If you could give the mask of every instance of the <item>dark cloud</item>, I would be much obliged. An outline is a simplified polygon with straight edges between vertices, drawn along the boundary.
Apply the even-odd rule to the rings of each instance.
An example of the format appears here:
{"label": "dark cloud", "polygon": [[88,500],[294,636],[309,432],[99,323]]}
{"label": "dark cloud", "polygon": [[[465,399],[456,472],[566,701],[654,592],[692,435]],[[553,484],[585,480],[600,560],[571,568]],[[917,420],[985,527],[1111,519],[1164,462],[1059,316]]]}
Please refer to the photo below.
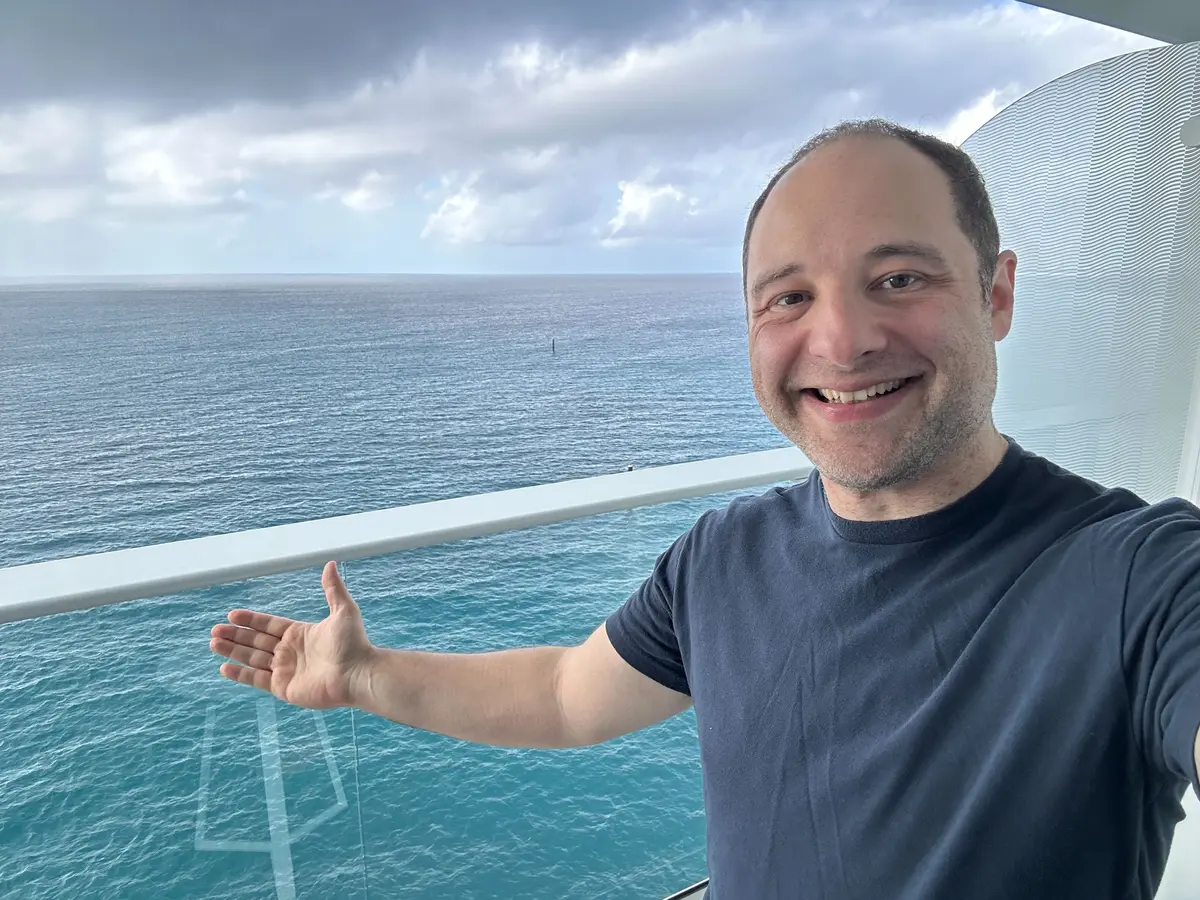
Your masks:
{"label": "dark cloud", "polygon": [[541,39],[598,54],[624,49],[631,41],[663,39],[683,33],[705,18],[752,8],[779,6],[769,0],[524,0],[152,0],[5,0],[0,6],[0,105],[58,100],[133,102],[158,107],[192,108],[244,100],[281,101],[338,93],[366,78],[397,71],[421,48],[433,45],[469,56],[503,41]]}
{"label": "dark cloud", "polygon": [[[963,137],[1023,91],[1087,63],[1146,43],[1011,3],[973,5],[965,0],[755,0],[748,13],[734,0],[446,0],[418,5],[374,0],[73,0],[0,0],[0,271],[44,271],[74,222],[96,224],[69,239],[114,252],[101,268],[118,272],[152,257],[157,267],[360,267],[437,265],[436,254],[450,267],[515,248],[532,267],[615,266],[592,252],[620,254],[640,246],[725,248],[734,262],[746,209],[772,170],[813,130],[850,116],[881,115]],[[100,268],[85,260],[61,263],[64,269]]]}

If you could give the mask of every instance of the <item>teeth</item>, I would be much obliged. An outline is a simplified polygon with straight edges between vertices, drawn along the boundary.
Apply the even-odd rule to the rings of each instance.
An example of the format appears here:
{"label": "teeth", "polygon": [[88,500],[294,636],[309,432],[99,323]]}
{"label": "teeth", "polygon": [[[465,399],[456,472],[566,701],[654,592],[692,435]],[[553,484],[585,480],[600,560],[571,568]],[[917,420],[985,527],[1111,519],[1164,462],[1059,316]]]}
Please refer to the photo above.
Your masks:
{"label": "teeth", "polygon": [[898,388],[904,383],[905,379],[900,379],[873,385],[865,389],[849,392],[836,391],[831,389],[819,388],[818,391],[823,398],[830,402],[841,403],[850,403],[861,402],[873,397],[885,394]]}

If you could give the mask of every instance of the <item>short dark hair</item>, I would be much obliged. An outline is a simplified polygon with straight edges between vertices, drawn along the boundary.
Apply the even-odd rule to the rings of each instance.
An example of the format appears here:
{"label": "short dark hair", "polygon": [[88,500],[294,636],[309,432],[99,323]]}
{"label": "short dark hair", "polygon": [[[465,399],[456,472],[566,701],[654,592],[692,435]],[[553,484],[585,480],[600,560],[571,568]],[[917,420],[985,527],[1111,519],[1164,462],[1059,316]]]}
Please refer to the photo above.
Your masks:
{"label": "short dark hair", "polygon": [[744,292],[746,287],[749,242],[756,219],[774,187],[793,167],[816,149],[846,138],[862,136],[890,138],[900,140],[932,160],[943,172],[948,180],[959,226],[977,251],[980,283],[986,300],[989,296],[999,250],[999,231],[993,208],[981,173],[968,154],[953,144],[926,133],[907,128],[883,119],[872,119],[847,121],[818,133],[797,150],[787,162],[777,170],[751,208],[746,224],[742,253],[742,278]]}

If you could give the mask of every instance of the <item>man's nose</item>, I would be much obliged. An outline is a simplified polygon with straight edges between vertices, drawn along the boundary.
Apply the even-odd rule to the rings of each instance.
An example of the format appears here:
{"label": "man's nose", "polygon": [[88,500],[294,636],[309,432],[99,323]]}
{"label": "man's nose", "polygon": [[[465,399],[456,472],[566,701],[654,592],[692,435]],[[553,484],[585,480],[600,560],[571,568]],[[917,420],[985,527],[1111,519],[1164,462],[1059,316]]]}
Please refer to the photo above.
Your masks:
{"label": "man's nose", "polygon": [[803,320],[810,330],[807,339],[809,353],[841,368],[850,369],[857,367],[866,355],[883,350],[886,344],[886,336],[876,310],[868,298],[855,291],[839,288],[823,291],[813,302],[813,306]]}

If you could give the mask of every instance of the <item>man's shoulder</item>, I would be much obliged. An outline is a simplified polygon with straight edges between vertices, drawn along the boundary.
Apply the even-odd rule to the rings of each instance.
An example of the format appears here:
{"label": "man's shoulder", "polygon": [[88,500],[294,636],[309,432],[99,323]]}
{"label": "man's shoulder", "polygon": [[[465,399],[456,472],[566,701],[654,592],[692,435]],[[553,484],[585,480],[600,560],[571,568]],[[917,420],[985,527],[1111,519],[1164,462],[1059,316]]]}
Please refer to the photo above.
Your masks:
{"label": "man's shoulder", "polygon": [[721,506],[706,510],[660,557],[660,563],[677,578],[687,573],[693,575],[711,571],[714,565],[729,569],[747,565],[753,566],[762,555],[801,530],[820,522],[816,515],[822,507],[820,487],[814,475],[803,481],[788,485],[778,485],[756,494],[738,496]]}
{"label": "man's shoulder", "polygon": [[1136,564],[1139,570],[1156,569],[1165,564],[1186,563],[1193,569],[1200,560],[1200,508],[1181,498],[1173,497],[1122,512],[1103,521],[1094,529],[1099,557],[1106,557],[1116,562],[1124,570]]}
{"label": "man's shoulder", "polygon": [[1032,453],[1026,453],[1026,481],[1023,487],[1030,509],[1038,518],[1053,519],[1060,516],[1065,536],[1087,541],[1097,558],[1106,557],[1113,562],[1127,564],[1147,541],[1164,533],[1200,534],[1200,508],[1181,498],[1173,497],[1150,502],[1127,488],[1104,486]]}
{"label": "man's shoulder", "polygon": [[693,542],[704,544],[716,542],[726,545],[735,540],[750,540],[763,531],[802,524],[811,519],[822,508],[819,481],[814,473],[804,480],[791,484],[774,486],[756,494],[739,496],[722,506],[708,510],[699,517],[689,533]]}

